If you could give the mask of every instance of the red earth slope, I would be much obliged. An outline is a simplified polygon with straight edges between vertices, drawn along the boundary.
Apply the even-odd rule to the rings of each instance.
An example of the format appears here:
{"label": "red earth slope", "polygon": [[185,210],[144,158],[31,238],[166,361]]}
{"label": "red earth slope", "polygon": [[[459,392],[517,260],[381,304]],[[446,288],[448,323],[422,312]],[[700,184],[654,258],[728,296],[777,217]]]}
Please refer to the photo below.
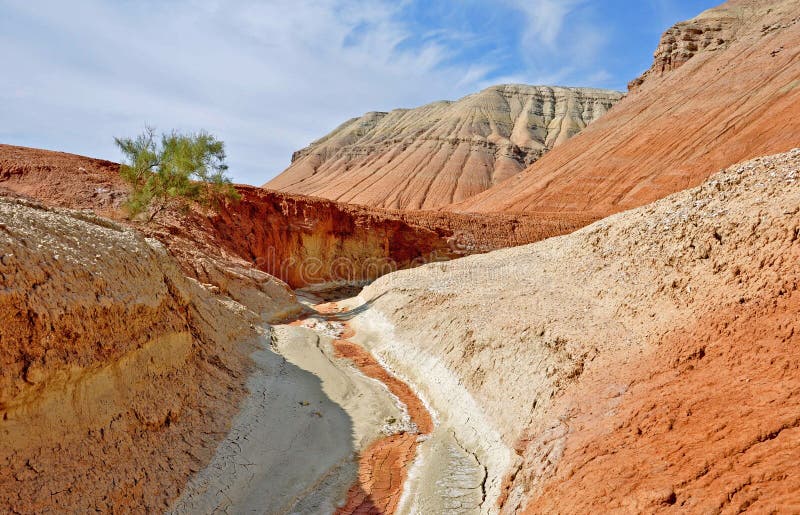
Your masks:
{"label": "red earth slope", "polygon": [[244,384],[258,316],[246,310],[232,309],[224,298],[186,278],[161,245],[128,228],[93,214],[45,207],[29,201],[0,197],[0,512],[9,513],[162,512],[191,474],[207,464],[246,391]]}
{"label": "red earth slope", "polygon": [[726,3],[687,22],[680,23],[665,33],[656,53],[653,68],[631,84],[633,91],[606,115],[567,143],[553,150],[522,173],[490,189],[447,209],[465,212],[563,212],[590,213],[600,216],[642,205],[676,191],[697,185],[716,170],[753,157],[785,151],[800,145],[800,3],[793,0],[739,0]]}
{"label": "red earth slope", "polygon": [[[585,513],[612,509],[632,513],[678,510],[693,513],[739,513],[745,510],[769,513],[800,510],[800,477],[791,473],[800,459],[800,415],[797,410],[800,399],[800,357],[797,352],[799,328],[800,295],[795,281],[776,298],[765,295],[748,303],[708,313],[696,322],[661,339],[654,355],[636,359],[569,397],[574,413],[581,413],[570,422],[570,434],[555,476],[545,486],[541,494],[527,507],[527,513]],[[609,397],[607,393],[619,384],[629,385],[626,395]]]}

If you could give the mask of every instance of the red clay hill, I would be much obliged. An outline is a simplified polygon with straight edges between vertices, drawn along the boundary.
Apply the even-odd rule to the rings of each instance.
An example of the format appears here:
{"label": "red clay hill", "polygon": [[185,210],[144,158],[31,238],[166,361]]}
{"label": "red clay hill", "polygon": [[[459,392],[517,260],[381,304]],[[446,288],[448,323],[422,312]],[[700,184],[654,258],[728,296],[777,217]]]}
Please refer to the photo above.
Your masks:
{"label": "red clay hill", "polygon": [[715,171],[753,157],[785,151],[800,145],[800,4],[795,0],[732,0],[685,22],[679,23],[665,33],[657,49],[653,67],[629,85],[632,92],[603,117],[567,143],[552,150],[525,171],[488,190],[447,209],[463,212],[554,212],[591,214],[600,216],[635,207],[698,184]]}

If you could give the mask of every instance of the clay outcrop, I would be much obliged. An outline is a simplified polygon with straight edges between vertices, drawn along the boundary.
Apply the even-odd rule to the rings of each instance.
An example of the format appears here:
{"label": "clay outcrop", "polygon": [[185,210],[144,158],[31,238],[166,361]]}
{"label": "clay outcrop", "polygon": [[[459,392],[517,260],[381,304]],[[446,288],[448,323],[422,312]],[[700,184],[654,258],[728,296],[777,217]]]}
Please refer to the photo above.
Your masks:
{"label": "clay outcrop", "polygon": [[[299,152],[275,185],[330,199],[237,185],[242,200],[211,208],[172,206],[151,222],[128,221],[121,206],[128,193],[114,162],[0,144],[0,509],[11,512],[250,511],[346,512],[385,511],[516,513],[790,512],[798,507],[800,447],[800,119],[800,14],[796,0],[732,0],[666,32],[651,67],[607,114],[620,95],[594,90],[501,86],[449,103],[363,116]],[[348,280],[342,291],[291,291],[295,287]]]}
{"label": "clay outcrop", "polygon": [[28,201],[0,198],[0,445],[0,506],[8,512],[163,510],[192,473],[204,466],[225,430],[243,393],[248,348],[257,336],[252,326],[260,319],[258,315],[184,276],[163,245],[130,229],[90,213],[48,208]]}
{"label": "clay outcrop", "polygon": [[[287,291],[282,281],[293,287],[336,281],[369,280],[398,269],[526,243],[569,232],[595,219],[578,216],[479,215],[431,212],[407,212],[349,205],[318,198],[287,194],[246,186],[237,186],[242,199],[213,210],[169,210],[150,224],[135,223],[136,230],[160,240],[177,259],[186,275],[216,286],[225,294],[272,319],[280,318],[292,307],[282,303]],[[121,206],[127,194],[126,186],[118,179],[118,164],[64,153],[0,145],[0,188],[14,194],[33,198],[52,206],[86,209],[127,224]]]}

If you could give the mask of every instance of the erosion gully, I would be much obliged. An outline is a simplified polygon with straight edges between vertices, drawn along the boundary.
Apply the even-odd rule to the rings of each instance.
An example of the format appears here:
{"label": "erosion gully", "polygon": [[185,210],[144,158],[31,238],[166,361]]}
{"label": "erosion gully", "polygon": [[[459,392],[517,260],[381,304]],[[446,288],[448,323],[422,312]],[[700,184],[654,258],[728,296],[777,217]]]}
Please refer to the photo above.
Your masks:
{"label": "erosion gully", "polygon": [[350,285],[310,291],[298,290],[298,297],[308,308],[308,312],[296,320],[272,327],[253,354],[256,367],[248,382],[250,394],[209,466],[196,474],[170,512],[387,514],[392,513],[478,513],[485,498],[486,472],[473,453],[462,447],[451,430],[438,428],[434,415],[412,387],[388,369],[366,348],[355,341],[357,336],[349,321],[362,310],[356,297],[361,289]]}

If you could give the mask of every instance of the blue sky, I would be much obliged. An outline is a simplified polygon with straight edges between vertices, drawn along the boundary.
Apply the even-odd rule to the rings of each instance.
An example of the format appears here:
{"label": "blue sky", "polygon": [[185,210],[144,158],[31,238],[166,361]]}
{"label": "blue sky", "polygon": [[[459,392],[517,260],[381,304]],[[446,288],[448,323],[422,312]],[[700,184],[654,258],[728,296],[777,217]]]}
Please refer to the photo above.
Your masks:
{"label": "blue sky", "polygon": [[442,99],[454,99],[501,82],[601,87],[624,90],[627,82],[648,68],[661,33],[669,26],[719,4],[721,0],[217,0],[84,0],[72,3],[54,0],[0,0],[0,49],[4,68],[0,83],[0,142],[51,149],[118,160],[112,137],[137,134],[146,123],[162,130],[209,130],[227,143],[231,175],[240,183],[261,184],[287,167],[292,153],[346,120],[368,111],[415,106]]}

